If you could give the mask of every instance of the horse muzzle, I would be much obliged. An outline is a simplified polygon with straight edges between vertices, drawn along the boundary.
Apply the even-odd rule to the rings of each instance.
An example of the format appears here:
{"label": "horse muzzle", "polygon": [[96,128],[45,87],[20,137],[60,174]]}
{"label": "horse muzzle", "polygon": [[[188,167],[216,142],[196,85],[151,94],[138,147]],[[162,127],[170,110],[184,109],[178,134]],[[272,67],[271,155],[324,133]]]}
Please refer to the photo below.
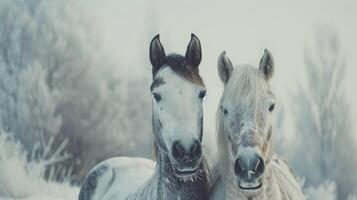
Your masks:
{"label": "horse muzzle", "polygon": [[173,158],[171,162],[175,173],[178,176],[183,176],[183,177],[196,175],[197,171],[198,171],[201,160],[202,154],[202,148],[200,143],[198,140],[194,140],[191,145],[187,148],[178,141],[173,142],[171,153]]}
{"label": "horse muzzle", "polygon": [[261,188],[263,184],[263,178],[265,170],[265,162],[261,155],[252,149],[247,150],[249,151],[245,151],[239,155],[234,164],[234,174],[237,176],[238,180],[238,184],[241,189],[246,190],[256,190]]}

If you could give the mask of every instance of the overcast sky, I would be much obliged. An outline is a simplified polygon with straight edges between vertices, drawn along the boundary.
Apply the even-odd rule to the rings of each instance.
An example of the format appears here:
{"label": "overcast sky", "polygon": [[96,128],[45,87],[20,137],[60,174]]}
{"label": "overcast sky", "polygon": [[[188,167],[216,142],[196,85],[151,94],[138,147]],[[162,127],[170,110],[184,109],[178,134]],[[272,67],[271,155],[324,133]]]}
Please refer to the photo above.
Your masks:
{"label": "overcast sky", "polygon": [[[324,0],[314,1],[310,0],[288,1],[260,1],[256,0],[244,1],[210,1],[206,0],[194,1],[190,0],[170,1],[166,0],[146,1],[130,0],[124,1],[112,0],[90,1],[84,3],[84,8],[97,25],[96,29],[106,51],[120,63],[130,65],[132,73],[138,72],[149,73],[151,68],[148,58],[148,44],[155,33],[160,33],[162,42],[167,53],[174,52],[184,54],[191,32],[196,34],[201,40],[203,51],[203,58],[200,68],[208,90],[208,94],[205,105],[205,127],[212,131],[215,125],[214,116],[220,94],[222,90],[222,85],[218,77],[216,65],[218,55],[225,49],[234,64],[247,63],[257,65],[263,53],[264,48],[268,48],[274,56],[276,65],[276,72],[273,83],[278,99],[283,102],[288,110],[294,103],[291,97],[296,91],[298,84],[304,84],[305,79],[304,70],[303,49],[313,38],[318,26],[329,26],[335,30],[339,36],[347,63],[346,91],[350,103],[357,102],[357,81],[355,77],[357,73],[357,38],[357,1],[351,0]],[[352,106],[353,120],[357,117],[357,106]],[[145,59],[145,66],[131,66],[140,64],[139,59]],[[292,123],[292,118],[285,123]]]}

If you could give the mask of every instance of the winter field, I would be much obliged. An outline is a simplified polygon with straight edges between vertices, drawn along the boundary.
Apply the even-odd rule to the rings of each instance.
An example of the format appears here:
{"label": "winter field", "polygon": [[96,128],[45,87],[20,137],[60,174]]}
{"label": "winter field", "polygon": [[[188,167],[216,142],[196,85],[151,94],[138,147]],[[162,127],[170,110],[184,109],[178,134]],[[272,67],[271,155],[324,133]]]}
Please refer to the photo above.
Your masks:
{"label": "winter field", "polygon": [[179,2],[159,0],[152,1],[38,0],[0,0],[0,200],[20,199],[35,200],[64,200],[77,199],[80,186],[85,176],[97,163],[114,156],[136,156],[153,158],[153,137],[151,123],[151,101],[150,87],[152,75],[148,52],[149,41],[159,32],[168,52],[184,53],[191,31],[201,39],[203,54],[200,71],[207,88],[207,96],[204,103],[204,152],[212,160],[216,160],[215,115],[223,86],[218,77],[216,64],[218,55],[225,49],[235,64],[248,63],[256,65],[265,48],[269,48],[276,60],[276,76],[273,84],[278,101],[273,134],[275,150],[287,160],[298,177],[308,200],[357,200],[357,177],[355,172],[357,165],[357,127],[354,122],[357,117],[357,108],[353,103],[357,101],[356,88],[357,44],[356,3],[352,1],[297,1],[288,5],[285,1],[262,2],[258,1],[243,2],[233,1],[207,2],[202,0],[193,2],[185,0]]}

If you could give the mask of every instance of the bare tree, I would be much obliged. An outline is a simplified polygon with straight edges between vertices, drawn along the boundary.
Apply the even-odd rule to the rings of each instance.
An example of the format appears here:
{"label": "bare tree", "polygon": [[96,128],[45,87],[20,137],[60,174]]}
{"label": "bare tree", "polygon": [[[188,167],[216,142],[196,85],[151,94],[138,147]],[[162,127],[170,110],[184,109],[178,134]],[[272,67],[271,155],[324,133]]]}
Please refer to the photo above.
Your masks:
{"label": "bare tree", "polygon": [[337,191],[339,199],[346,199],[348,194],[356,191],[357,179],[353,176],[357,162],[357,157],[353,155],[356,150],[356,144],[351,126],[351,122],[348,102],[347,102],[343,85],[345,74],[346,63],[341,51],[340,43],[335,33],[331,29],[322,28],[317,32],[314,44],[305,51],[305,60],[307,84],[306,88],[300,87],[299,91],[293,102],[297,104],[295,107],[296,121],[296,135],[298,139],[297,149],[294,156],[293,161],[295,168],[300,175],[305,176],[307,185],[315,185],[328,181],[332,181],[336,183]]}

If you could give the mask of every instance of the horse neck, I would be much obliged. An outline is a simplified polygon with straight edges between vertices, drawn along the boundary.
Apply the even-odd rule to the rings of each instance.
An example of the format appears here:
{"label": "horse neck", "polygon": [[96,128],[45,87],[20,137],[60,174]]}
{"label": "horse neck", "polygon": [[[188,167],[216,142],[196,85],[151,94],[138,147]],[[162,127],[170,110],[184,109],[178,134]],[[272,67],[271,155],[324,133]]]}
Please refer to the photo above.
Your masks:
{"label": "horse neck", "polygon": [[204,176],[201,176],[195,180],[189,180],[185,181],[177,177],[173,171],[172,166],[168,157],[166,153],[162,152],[159,149],[158,154],[157,179],[158,177],[157,199],[168,199],[173,200],[177,199],[188,200],[199,200],[208,199],[209,189],[209,181],[207,169],[203,161],[200,165],[199,170],[202,170]]}
{"label": "horse neck", "polygon": [[[208,169],[205,163],[205,159],[204,156],[198,170],[204,174],[193,181],[189,180],[186,182],[176,176],[172,168],[172,165],[166,151],[165,153],[160,147],[159,149],[160,143],[162,146],[162,141],[160,139],[160,134],[161,136],[159,125],[155,121],[153,116],[152,120],[153,131],[156,138],[154,149],[154,152],[157,159],[157,165],[154,175],[148,183],[146,187],[152,187],[153,184],[155,188],[155,198],[147,198],[150,199],[171,200],[175,200],[179,199],[184,200],[204,200],[208,199],[209,192],[210,186]],[[144,187],[143,191],[147,190]]]}
{"label": "horse neck", "polygon": [[202,162],[200,166],[199,170],[203,170],[204,176],[200,176],[200,177],[193,181],[189,180],[185,182],[177,177],[174,173],[171,164],[167,155],[158,150],[157,160],[158,159],[154,174],[148,181],[146,184],[141,187],[135,192],[129,195],[125,200],[140,200],[144,199],[149,200],[153,199],[168,200],[204,200],[208,199],[209,191],[209,183],[208,172],[204,163]]}

